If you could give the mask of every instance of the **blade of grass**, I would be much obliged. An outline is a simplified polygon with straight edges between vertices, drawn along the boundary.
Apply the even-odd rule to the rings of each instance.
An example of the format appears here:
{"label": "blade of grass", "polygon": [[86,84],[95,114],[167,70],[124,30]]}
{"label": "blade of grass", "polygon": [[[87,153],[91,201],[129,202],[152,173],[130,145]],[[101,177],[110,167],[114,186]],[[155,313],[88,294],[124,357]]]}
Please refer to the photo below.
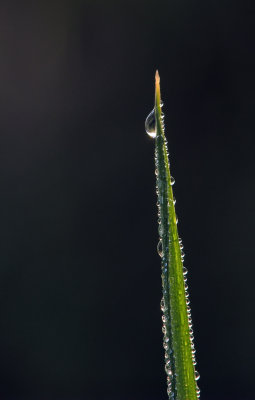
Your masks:
{"label": "blade of grass", "polygon": [[157,182],[159,226],[159,231],[160,239],[158,247],[158,252],[162,259],[162,276],[163,296],[161,306],[163,313],[163,322],[164,344],[168,387],[167,392],[171,400],[197,400],[199,397],[199,390],[196,381],[198,378],[198,374],[195,370],[195,364],[193,339],[193,335],[187,289],[185,276],[186,272],[183,268],[183,260],[182,245],[178,235],[177,224],[172,186],[173,182],[170,173],[167,144],[164,131],[163,114],[161,108],[160,78],[157,70],[155,78],[155,106],[154,111],[155,135],[155,158]]}

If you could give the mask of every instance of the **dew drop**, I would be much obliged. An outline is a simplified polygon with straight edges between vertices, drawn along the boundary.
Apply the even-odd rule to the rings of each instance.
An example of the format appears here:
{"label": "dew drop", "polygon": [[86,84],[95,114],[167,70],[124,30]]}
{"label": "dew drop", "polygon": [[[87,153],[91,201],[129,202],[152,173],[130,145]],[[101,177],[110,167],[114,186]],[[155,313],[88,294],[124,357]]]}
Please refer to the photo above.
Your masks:
{"label": "dew drop", "polygon": [[160,257],[162,258],[163,256],[162,241],[161,239],[160,239],[157,246],[157,251]]}
{"label": "dew drop", "polygon": [[167,394],[170,395],[171,393],[171,386],[170,384],[167,388]]}
{"label": "dew drop", "polygon": [[162,225],[160,221],[158,228],[158,232],[160,237],[164,236],[163,235],[164,230],[163,227],[163,223]]}
{"label": "dew drop", "polygon": [[172,376],[172,372],[170,368],[171,367],[166,365],[165,367],[165,371],[168,376]]}
{"label": "dew drop", "polygon": [[164,342],[163,345],[164,350],[167,351],[169,350],[169,348],[168,344]]}
{"label": "dew drop", "polygon": [[175,180],[171,175],[171,179],[170,182],[171,186],[173,186],[175,182]]}
{"label": "dew drop", "polygon": [[156,136],[156,126],[155,113],[154,108],[149,114],[146,119],[145,122],[145,128],[146,132],[151,138],[155,138]]}
{"label": "dew drop", "polygon": [[161,306],[161,311],[164,312],[168,309],[167,308],[165,304],[164,299],[162,298],[160,306]]}

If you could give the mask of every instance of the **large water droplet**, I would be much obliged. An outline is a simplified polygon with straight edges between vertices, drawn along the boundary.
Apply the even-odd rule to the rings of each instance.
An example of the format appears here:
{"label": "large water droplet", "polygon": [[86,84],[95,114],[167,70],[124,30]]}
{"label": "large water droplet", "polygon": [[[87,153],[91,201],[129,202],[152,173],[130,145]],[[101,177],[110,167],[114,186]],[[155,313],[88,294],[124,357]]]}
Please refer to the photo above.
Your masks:
{"label": "large water droplet", "polygon": [[172,175],[170,181],[171,186],[173,186],[175,182],[175,180]]}
{"label": "large water droplet", "polygon": [[151,138],[155,138],[156,136],[156,126],[155,113],[154,108],[149,114],[146,119],[145,122],[145,128],[146,132]]}
{"label": "large water droplet", "polygon": [[195,371],[195,379],[196,381],[200,379],[200,375],[198,371]]}

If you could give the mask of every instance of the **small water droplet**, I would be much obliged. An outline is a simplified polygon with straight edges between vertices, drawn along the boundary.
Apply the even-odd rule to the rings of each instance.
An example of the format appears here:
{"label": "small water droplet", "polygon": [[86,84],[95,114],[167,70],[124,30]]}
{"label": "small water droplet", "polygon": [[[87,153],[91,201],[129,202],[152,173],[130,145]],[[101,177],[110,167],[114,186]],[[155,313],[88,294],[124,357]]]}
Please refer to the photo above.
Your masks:
{"label": "small water droplet", "polygon": [[170,368],[171,367],[167,367],[166,365],[165,370],[165,371],[168,376],[172,376],[172,372]]}
{"label": "small water droplet", "polygon": [[186,275],[188,271],[186,267],[183,267],[183,275]]}
{"label": "small water droplet", "polygon": [[167,388],[167,394],[170,395],[171,393],[171,386],[170,384]]}
{"label": "small water droplet", "polygon": [[165,351],[169,350],[169,348],[168,344],[164,342],[163,345],[163,347]]}
{"label": "small water droplet", "polygon": [[154,108],[149,114],[146,119],[145,122],[145,128],[146,132],[151,138],[155,138],[156,136],[156,126],[155,113]]}
{"label": "small water droplet", "polygon": [[157,251],[160,257],[162,258],[163,256],[162,241],[161,239],[160,239],[157,246]]}
{"label": "small water droplet", "polygon": [[159,223],[158,229],[159,235],[161,238],[163,235],[164,229],[163,228],[163,224]]}
{"label": "small water droplet", "polygon": [[162,312],[166,312],[167,310],[167,308],[163,299],[161,301],[161,310]]}
{"label": "small water droplet", "polygon": [[173,186],[175,182],[175,179],[171,176],[170,182],[171,186]]}

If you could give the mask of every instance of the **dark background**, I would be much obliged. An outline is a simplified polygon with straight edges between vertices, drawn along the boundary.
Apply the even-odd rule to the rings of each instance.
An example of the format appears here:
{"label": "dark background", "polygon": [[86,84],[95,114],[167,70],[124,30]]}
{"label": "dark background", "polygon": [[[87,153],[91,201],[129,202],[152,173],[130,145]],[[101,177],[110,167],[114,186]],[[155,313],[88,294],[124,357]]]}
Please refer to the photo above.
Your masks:
{"label": "dark background", "polygon": [[254,76],[254,11],[248,1],[177,0],[71,1],[0,2],[0,186],[0,399],[129,400],[167,400],[163,355],[160,306],[161,290],[160,260],[156,252],[157,237],[154,162],[154,142],[144,133],[144,119],[153,107],[155,69],[159,68],[172,173],[176,181],[174,188],[180,235],[184,242],[196,346],[202,399],[254,400],[254,222],[254,130],[255,83]]}

